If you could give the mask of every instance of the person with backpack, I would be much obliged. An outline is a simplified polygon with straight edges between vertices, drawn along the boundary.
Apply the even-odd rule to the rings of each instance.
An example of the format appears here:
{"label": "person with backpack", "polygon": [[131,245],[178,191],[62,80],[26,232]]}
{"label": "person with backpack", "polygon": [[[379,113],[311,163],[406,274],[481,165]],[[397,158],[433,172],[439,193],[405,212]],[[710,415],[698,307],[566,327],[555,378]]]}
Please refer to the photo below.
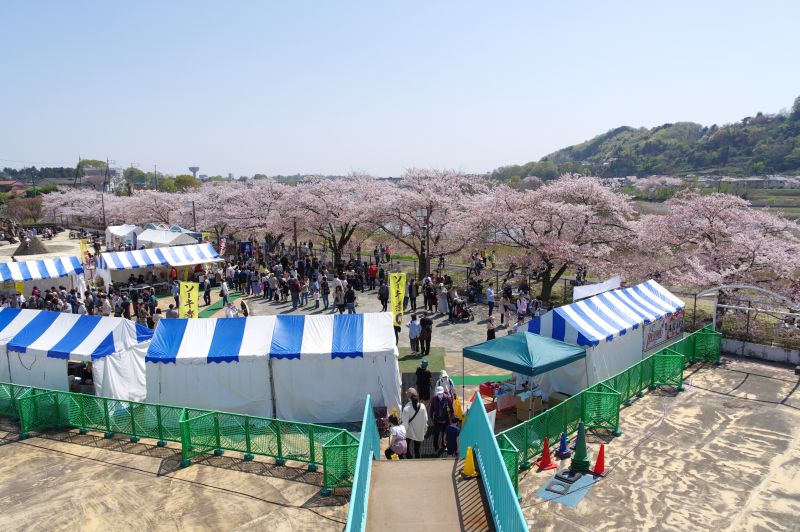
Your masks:
{"label": "person with backpack", "polygon": [[382,279],[378,291],[378,298],[381,303],[382,308],[382,312],[386,312],[390,295],[389,287],[385,283]]}
{"label": "person with backpack", "polygon": [[421,445],[425,438],[428,424],[428,416],[426,407],[420,400],[419,396],[415,388],[409,388],[406,393],[409,400],[404,406],[401,413],[402,423],[406,430],[407,450],[407,457],[412,459],[415,458],[421,458]]}
{"label": "person with backpack", "polygon": [[445,449],[445,431],[451,420],[455,415],[453,404],[451,397],[447,394],[442,386],[436,386],[435,393],[431,401],[431,416],[433,420],[433,441],[435,453],[440,456]]}

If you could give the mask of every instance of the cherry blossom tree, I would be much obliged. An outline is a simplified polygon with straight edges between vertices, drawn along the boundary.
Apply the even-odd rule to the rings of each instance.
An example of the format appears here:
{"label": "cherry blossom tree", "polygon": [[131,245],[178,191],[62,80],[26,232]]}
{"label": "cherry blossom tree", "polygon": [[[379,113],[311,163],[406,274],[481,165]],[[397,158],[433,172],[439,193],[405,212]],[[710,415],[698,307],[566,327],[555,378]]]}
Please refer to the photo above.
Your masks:
{"label": "cherry blossom tree", "polygon": [[[62,188],[57,191],[42,195],[43,216],[55,221],[61,221],[62,217],[82,225],[98,227],[103,226],[103,222],[110,225],[127,222],[130,218],[127,207],[130,203],[130,198],[117,196],[110,194],[102,194],[93,190],[84,188]],[[136,219],[136,223],[142,222]]]}
{"label": "cherry blossom tree", "polygon": [[253,231],[263,234],[267,251],[272,251],[292,228],[292,222],[289,218],[287,205],[290,197],[297,189],[278,182],[270,178],[255,180],[244,192],[241,207],[234,217],[236,226],[242,229]]}
{"label": "cherry blossom tree", "polygon": [[653,276],[674,284],[704,287],[726,284],[752,284],[790,295],[792,279],[796,282],[800,265],[800,225],[775,214],[751,207],[747,201],[732,195],[717,193],[705,196],[695,191],[685,190],[666,202],[667,215],[644,215],[638,223],[638,240],[640,254],[631,266],[638,266],[640,277]]}
{"label": "cherry blossom tree", "polygon": [[669,190],[679,188],[685,184],[684,181],[679,178],[667,176],[654,176],[656,175],[636,180],[633,187],[649,198],[656,198],[660,195],[669,194]]}
{"label": "cherry blossom tree", "polygon": [[368,175],[354,174],[344,179],[329,179],[322,177],[312,177],[300,182],[294,190],[290,190],[285,205],[285,219],[290,223],[296,223],[298,227],[322,239],[332,252],[335,265],[339,263],[348,244],[357,230],[369,231],[373,225],[372,210],[368,201],[377,181]]}
{"label": "cherry blossom tree", "polygon": [[430,257],[456,254],[465,248],[478,229],[474,216],[468,207],[474,197],[487,191],[487,185],[482,178],[466,176],[451,170],[423,169],[409,169],[397,183],[383,181],[371,191],[371,204],[377,226],[385,233],[412,250],[418,259],[420,279],[429,273]]}
{"label": "cherry blossom tree", "polygon": [[541,299],[546,302],[550,300],[553,287],[570,268],[590,268],[593,272],[608,273],[618,269],[615,263],[616,256],[628,247],[634,234],[632,222],[634,211],[629,197],[617,191],[594,177],[566,175],[535,190],[517,191],[503,184],[493,190],[474,211],[481,213],[483,227],[497,235],[497,240],[515,250],[509,260],[516,266],[525,267],[536,272],[541,282]]}
{"label": "cherry blossom tree", "polygon": [[245,207],[245,186],[239,183],[212,182],[204,184],[195,192],[180,194],[181,200],[181,217],[196,224],[198,230],[213,232],[216,242],[220,242],[221,238],[230,232],[243,228],[242,223],[249,216],[256,216],[256,213],[249,213]]}

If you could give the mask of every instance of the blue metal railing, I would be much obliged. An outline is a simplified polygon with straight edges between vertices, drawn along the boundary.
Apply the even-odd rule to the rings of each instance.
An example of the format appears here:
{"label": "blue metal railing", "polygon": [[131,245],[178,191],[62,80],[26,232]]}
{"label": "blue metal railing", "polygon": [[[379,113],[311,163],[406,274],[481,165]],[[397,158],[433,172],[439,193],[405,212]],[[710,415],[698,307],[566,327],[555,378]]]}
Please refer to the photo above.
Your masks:
{"label": "blue metal railing", "polygon": [[528,530],[515,490],[482,402],[479,398],[473,402],[460,435],[459,451],[461,458],[465,458],[467,447],[471,447],[482,479],[495,527],[499,532],[520,532]]}
{"label": "blue metal railing", "polygon": [[366,398],[362,424],[362,430],[358,450],[352,487],[346,528],[346,532],[365,531],[367,511],[372,463],[372,459],[380,460],[380,439],[372,407],[370,395]]}

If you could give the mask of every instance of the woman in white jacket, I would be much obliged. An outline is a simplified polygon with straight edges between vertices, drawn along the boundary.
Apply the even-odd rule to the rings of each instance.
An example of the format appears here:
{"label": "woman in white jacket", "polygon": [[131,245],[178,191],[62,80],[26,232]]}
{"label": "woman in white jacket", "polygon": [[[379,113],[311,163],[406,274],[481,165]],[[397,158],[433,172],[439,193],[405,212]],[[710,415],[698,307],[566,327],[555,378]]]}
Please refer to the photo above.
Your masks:
{"label": "woman in white jacket", "polygon": [[421,445],[426,433],[428,424],[428,415],[425,406],[419,399],[417,391],[413,388],[409,388],[406,393],[410,400],[404,406],[402,412],[402,423],[406,431],[406,438],[408,443],[407,458],[421,458]]}

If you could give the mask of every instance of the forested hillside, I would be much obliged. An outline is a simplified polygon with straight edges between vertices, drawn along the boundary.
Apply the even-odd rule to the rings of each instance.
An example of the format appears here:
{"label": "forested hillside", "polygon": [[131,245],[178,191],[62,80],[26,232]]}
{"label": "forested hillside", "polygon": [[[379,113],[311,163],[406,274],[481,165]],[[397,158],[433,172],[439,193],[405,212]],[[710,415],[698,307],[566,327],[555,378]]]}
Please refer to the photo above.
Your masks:
{"label": "forested hillside", "polygon": [[800,174],[800,97],[797,97],[791,110],[773,115],[759,113],[733,124],[705,126],[690,122],[666,124],[650,129],[623,126],[597,136],[585,142],[556,151],[535,162],[498,168],[492,174],[496,179],[515,181],[531,175],[550,180],[565,172],[591,173],[605,177],[634,175],[641,176],[656,174],[718,174],[734,176],[762,175],[775,173]]}

